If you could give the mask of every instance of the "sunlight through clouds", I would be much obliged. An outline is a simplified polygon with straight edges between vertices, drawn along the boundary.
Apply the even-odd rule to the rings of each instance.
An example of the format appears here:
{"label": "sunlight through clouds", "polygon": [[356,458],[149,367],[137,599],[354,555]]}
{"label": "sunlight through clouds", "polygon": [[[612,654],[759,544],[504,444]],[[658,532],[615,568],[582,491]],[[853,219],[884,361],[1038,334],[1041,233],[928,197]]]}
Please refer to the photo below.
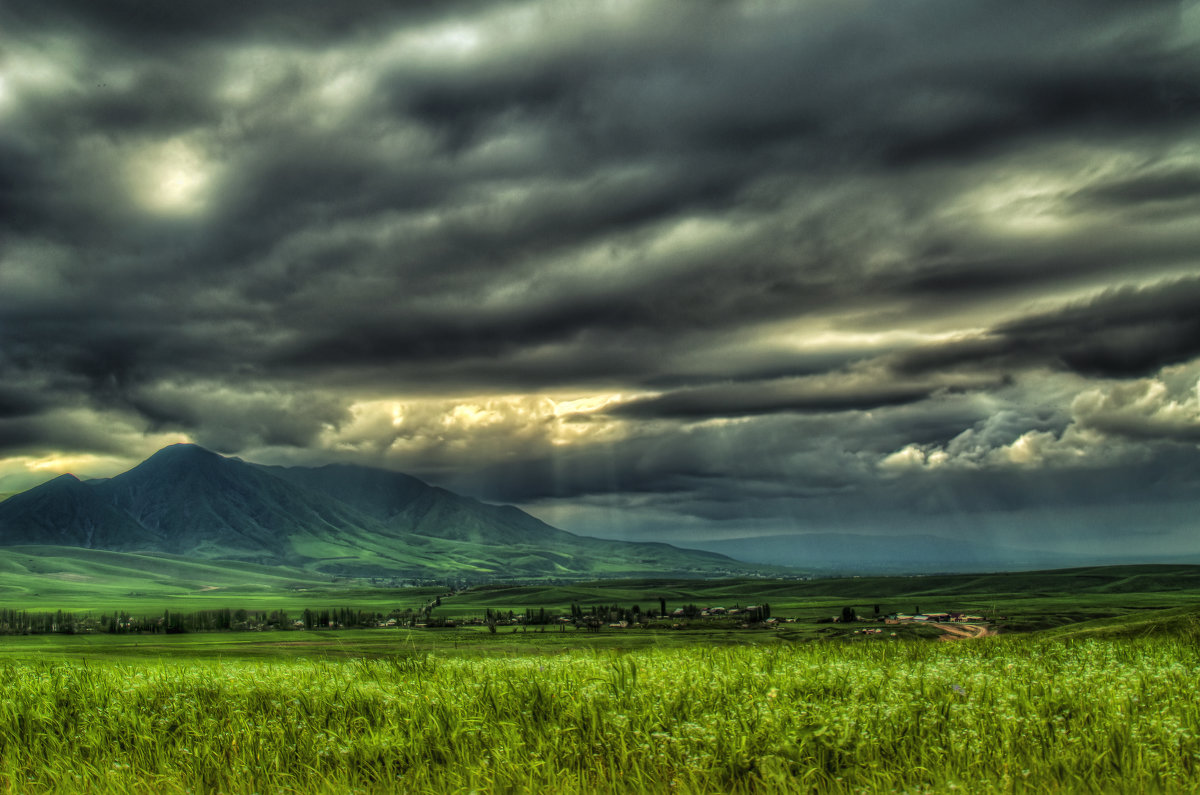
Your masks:
{"label": "sunlight through clouds", "polygon": [[449,460],[466,446],[479,465],[546,452],[550,448],[615,442],[629,432],[628,424],[601,416],[605,408],[619,402],[624,396],[614,394],[562,399],[545,396],[494,396],[470,399],[435,398],[399,401],[387,400],[358,402],[349,407],[350,420],[338,426],[329,426],[323,431],[321,445],[333,454],[352,452],[372,453],[398,466],[419,467],[430,461]]}
{"label": "sunlight through clouds", "polygon": [[[932,527],[950,510],[1001,525],[1010,510],[1054,517],[1045,527],[1085,526],[1061,518],[1154,496],[1178,510],[1149,517],[1161,525],[1196,503],[1200,278],[1200,114],[1196,3],[903,4],[874,0],[788,4],[740,0],[714,4],[529,0],[501,4],[326,2],[300,14],[278,4],[249,4],[230,15],[193,3],[121,5],[48,0],[0,6],[0,461],[47,462],[88,455],[132,465],[168,437],[269,464],[361,463],[408,472],[465,493],[580,517],[586,531],[655,539],[847,530],[889,516],[884,533]],[[18,463],[10,470],[24,478],[53,474]],[[603,507],[572,514],[579,499]]]}
{"label": "sunlight through clouds", "polygon": [[208,193],[214,170],[213,165],[206,161],[197,146],[179,138],[174,138],[164,143],[148,147],[131,155],[131,169],[139,201],[150,211],[167,215],[189,216],[200,212],[207,208]]}

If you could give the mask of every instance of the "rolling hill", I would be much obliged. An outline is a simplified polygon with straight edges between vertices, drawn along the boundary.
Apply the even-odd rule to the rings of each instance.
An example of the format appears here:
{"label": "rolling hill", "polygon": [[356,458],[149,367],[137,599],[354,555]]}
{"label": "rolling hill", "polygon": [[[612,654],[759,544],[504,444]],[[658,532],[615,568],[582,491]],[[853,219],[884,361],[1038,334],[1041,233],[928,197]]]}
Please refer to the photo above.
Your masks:
{"label": "rolling hill", "polygon": [[429,485],[407,475],[363,467],[335,465],[315,468],[263,466],[219,455],[194,445],[181,444],[164,448],[134,468],[113,478],[81,481],[68,474],[0,502],[0,547],[23,546],[26,556],[43,547],[87,549],[281,567],[320,576],[420,579],[493,579],[662,575],[707,576],[745,572],[753,568],[716,553],[682,549],[665,544],[610,541],[578,536],[553,527],[512,506],[494,506]]}

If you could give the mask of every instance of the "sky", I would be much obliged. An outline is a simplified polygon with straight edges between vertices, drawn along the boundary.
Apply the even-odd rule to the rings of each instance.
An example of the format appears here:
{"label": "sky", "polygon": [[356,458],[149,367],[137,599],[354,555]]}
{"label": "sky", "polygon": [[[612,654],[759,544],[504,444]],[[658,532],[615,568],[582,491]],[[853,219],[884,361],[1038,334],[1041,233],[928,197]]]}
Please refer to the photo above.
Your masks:
{"label": "sky", "polygon": [[66,471],[95,478],[120,473],[166,444],[187,441],[251,461],[302,465],[348,462],[399,470],[489,501],[513,503],[566,530],[617,538],[687,541],[810,532],[932,533],[1044,548],[1086,548],[1118,554],[1200,551],[1200,4],[1149,0],[935,0],[396,2],[41,1],[0,6],[0,493],[21,490]]}

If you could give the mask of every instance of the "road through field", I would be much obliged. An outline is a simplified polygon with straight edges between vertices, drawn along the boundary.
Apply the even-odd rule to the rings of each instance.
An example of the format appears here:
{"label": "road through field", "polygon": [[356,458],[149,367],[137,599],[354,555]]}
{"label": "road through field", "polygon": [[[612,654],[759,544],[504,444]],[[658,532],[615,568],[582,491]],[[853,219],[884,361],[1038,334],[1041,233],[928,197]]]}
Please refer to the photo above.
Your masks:
{"label": "road through field", "polygon": [[943,641],[961,640],[984,637],[994,634],[987,626],[970,624],[937,623],[933,625],[945,632],[939,639]]}

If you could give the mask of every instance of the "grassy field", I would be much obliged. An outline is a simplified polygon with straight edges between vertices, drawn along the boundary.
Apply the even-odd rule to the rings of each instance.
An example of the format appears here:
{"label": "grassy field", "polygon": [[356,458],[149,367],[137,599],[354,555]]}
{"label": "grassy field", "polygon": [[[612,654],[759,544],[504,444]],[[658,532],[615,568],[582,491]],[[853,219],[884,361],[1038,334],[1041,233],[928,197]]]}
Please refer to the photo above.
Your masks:
{"label": "grassy field", "polygon": [[[6,697],[0,708],[0,786],[6,791],[246,792],[523,791],[1111,792],[1194,791],[1200,786],[1200,656],[1193,623],[1151,637],[1065,642],[1028,636],[953,643],[906,642],[614,648],[550,648],[552,632],[525,642],[502,638],[503,656],[441,648],[360,649],[366,656],[303,658],[294,648],[268,659],[214,659],[194,645],[162,660],[113,657],[111,647],[84,662],[33,658],[7,647],[0,675]],[[345,646],[377,641],[346,635]]]}
{"label": "grassy field", "polygon": [[770,603],[773,615],[810,621],[839,614],[844,606],[854,607],[860,615],[871,615],[877,605],[882,612],[958,611],[1006,617],[1005,624],[1014,631],[1025,631],[1149,610],[1200,605],[1200,565],[1149,565],[1141,566],[1100,567],[1043,572],[895,577],[862,577],[797,580],[740,579],[708,581],[686,580],[640,580],[548,585],[478,587],[444,599],[441,612],[452,617],[478,615],[486,608],[521,611],[528,607],[567,610],[571,604],[638,604],[644,608],[655,608],[662,597],[670,609],[689,603],[726,606]]}
{"label": "grassy field", "polygon": [[672,608],[691,603],[703,606],[770,603],[774,615],[807,621],[838,614],[845,605],[869,615],[877,604],[883,612],[956,611],[1007,616],[1011,629],[1029,630],[1149,609],[1200,605],[1200,566],[1122,566],[1025,573],[812,579],[614,580],[574,583],[480,586],[446,597],[446,587],[384,588],[366,581],[335,580],[275,567],[168,559],[92,550],[38,548],[27,552],[18,547],[0,550],[0,608],[109,612],[120,610],[140,614],[224,608],[291,611],[342,606],[381,611],[420,607],[439,595],[444,595],[437,615],[450,618],[478,617],[487,609],[521,612],[529,608],[566,612],[572,603],[638,605],[650,611],[657,608],[660,597]]}
{"label": "grassy field", "polygon": [[[443,595],[435,614],[465,617],[491,610],[568,609],[571,604],[724,605],[770,602],[773,614],[798,618],[771,631],[693,623],[682,629],[585,630],[528,627],[231,632],[156,634],[13,635],[0,637],[0,792],[547,792],[1186,792],[1200,790],[1200,575],[1196,566],[1107,568],[1006,575],[821,580],[629,581],[477,588],[446,596],[444,589],[385,589],[317,583],[296,591],[261,582],[248,589],[218,586],[190,595],[196,607],[417,606]],[[855,625],[815,623],[849,605],[868,615],[877,603],[882,610],[964,610],[1004,614],[1009,635],[939,644],[935,627],[888,625],[882,635],[854,634]],[[180,597],[114,595],[96,597],[109,609],[180,609]],[[55,596],[39,604],[0,606],[53,609]]]}

